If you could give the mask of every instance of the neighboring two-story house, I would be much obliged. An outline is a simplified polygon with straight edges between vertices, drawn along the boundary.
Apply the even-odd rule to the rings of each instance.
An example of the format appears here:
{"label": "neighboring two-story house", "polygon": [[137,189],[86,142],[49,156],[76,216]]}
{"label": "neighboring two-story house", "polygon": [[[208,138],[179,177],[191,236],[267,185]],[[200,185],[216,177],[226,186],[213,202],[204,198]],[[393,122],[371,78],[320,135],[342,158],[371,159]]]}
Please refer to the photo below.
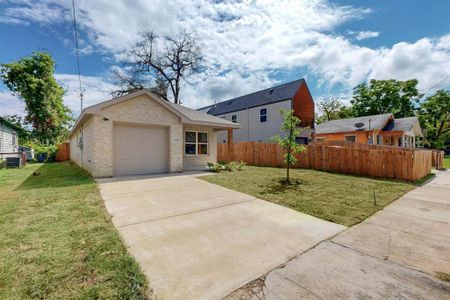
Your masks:
{"label": "neighboring two-story house", "polygon": [[[228,100],[198,109],[211,115],[217,116],[233,122],[241,124],[242,128],[234,130],[233,137],[233,141],[270,141],[272,136],[285,134],[281,131],[282,119],[279,109],[293,109],[294,113],[301,121],[300,127],[306,128],[297,139],[299,143],[307,143],[312,129],[314,128],[314,117],[315,109],[314,102],[308,87],[304,79],[300,79],[295,81],[287,83]],[[218,143],[227,143],[227,134],[224,132],[218,134]]]}
{"label": "neighboring two-story house", "polygon": [[13,124],[0,116],[0,159],[4,159],[4,158],[12,156],[16,157],[18,150],[18,133],[19,129]]}

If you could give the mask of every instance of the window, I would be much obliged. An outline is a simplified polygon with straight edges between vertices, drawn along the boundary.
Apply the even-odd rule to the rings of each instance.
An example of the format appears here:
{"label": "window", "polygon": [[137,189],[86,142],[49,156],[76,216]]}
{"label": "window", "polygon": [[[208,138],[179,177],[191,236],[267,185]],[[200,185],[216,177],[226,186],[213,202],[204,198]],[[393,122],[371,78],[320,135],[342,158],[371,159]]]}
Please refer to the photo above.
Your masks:
{"label": "window", "polygon": [[350,142],[356,142],[356,136],[354,135],[348,135],[346,136],[345,137],[345,141]]}
{"label": "window", "polygon": [[260,122],[266,122],[267,120],[267,109],[265,108],[261,109],[260,110]]}
{"label": "window", "polygon": [[206,132],[186,131],[185,134],[185,155],[207,155],[208,153],[208,135]]}
{"label": "window", "polygon": [[237,115],[235,114],[233,114],[231,118],[232,122],[237,123]]}

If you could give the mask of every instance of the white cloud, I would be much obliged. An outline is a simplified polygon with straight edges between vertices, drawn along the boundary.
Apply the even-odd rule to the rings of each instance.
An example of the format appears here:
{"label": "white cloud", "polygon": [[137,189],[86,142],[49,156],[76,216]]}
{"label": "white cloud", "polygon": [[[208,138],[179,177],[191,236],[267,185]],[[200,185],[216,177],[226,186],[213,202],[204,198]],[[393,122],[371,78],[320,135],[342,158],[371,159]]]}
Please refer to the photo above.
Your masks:
{"label": "white cloud", "polygon": [[[111,92],[117,88],[114,84],[110,83],[99,77],[85,76],[81,77],[83,91],[84,107],[86,107],[112,98]],[[70,74],[56,74],[55,76],[57,81],[66,91],[63,98],[66,105],[71,109],[75,116],[78,116],[80,112],[80,97],[78,75]]]}
{"label": "white cloud", "polygon": [[0,116],[16,114],[22,116],[26,115],[24,110],[25,106],[23,102],[16,96],[7,91],[0,91]]}
{"label": "white cloud", "polygon": [[363,40],[371,38],[374,38],[379,36],[379,32],[371,31],[361,31],[357,32],[353,31],[349,31],[348,33],[355,36],[356,40]]}
{"label": "white cloud", "polygon": [[[81,80],[82,80],[84,107],[86,107],[112,98],[111,92],[117,88],[114,84],[110,83],[99,77],[82,76]],[[55,74],[55,77],[59,84],[64,88],[65,92],[63,98],[64,104],[68,106],[72,111],[76,118],[80,112],[80,106],[79,85],[78,76],[73,74]],[[0,115],[13,114],[25,115],[25,103],[17,96],[13,95],[8,91],[0,91]]]}
{"label": "white cloud", "polygon": [[[231,0],[222,2],[201,0],[184,1],[146,0],[123,1],[89,0],[78,0],[79,23],[89,46],[109,54],[116,59],[123,57],[123,53],[136,39],[140,30],[151,28],[160,33],[175,33],[185,29],[196,32],[203,48],[207,70],[190,78],[192,85],[184,84],[182,99],[186,105],[197,107],[208,104],[215,99],[220,100],[270,86],[278,82],[273,75],[277,71],[297,73],[301,69],[317,77],[322,88],[327,89],[338,84],[348,89],[369,78],[419,79],[421,88],[426,88],[437,82],[450,73],[450,34],[437,38],[425,38],[412,43],[399,42],[389,48],[370,48],[352,43],[354,39],[364,39],[378,36],[379,32],[367,31],[353,32],[349,38],[335,33],[339,25],[372,13],[370,9],[341,6],[325,0],[268,0],[246,1]],[[52,17],[43,20],[44,16],[55,16],[54,22],[71,19],[70,1],[45,0],[41,1],[21,0],[22,5],[14,6],[16,15],[0,11],[0,18],[9,17],[48,25]],[[105,93],[101,90],[109,89],[112,85],[98,78],[91,77],[86,82],[87,88],[95,100]],[[72,107],[76,99],[72,91],[69,102]],[[65,79],[75,88],[73,76]],[[95,92],[98,84],[100,92]],[[88,53],[93,49],[85,48]]]}
{"label": "white cloud", "polygon": [[60,23],[66,21],[68,17],[64,8],[60,3],[53,3],[53,1],[45,1],[17,0],[15,1],[5,1],[7,4],[12,5],[3,9],[0,18],[0,23],[5,23],[29,25],[32,22],[36,22],[42,24],[49,24]]}

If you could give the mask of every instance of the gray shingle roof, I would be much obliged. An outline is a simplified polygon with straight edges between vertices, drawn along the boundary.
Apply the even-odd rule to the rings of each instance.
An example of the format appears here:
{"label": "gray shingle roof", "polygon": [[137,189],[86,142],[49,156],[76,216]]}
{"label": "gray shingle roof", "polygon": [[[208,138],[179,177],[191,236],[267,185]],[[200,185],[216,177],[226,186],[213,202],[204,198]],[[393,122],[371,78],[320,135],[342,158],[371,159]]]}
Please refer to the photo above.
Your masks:
{"label": "gray shingle roof", "polygon": [[411,132],[412,132],[417,136],[423,137],[423,134],[418,118],[415,116],[411,117],[409,117],[397,119],[395,119],[394,124],[394,126],[392,130],[396,131]]}
{"label": "gray shingle roof", "polygon": [[317,125],[315,130],[316,134],[347,132],[356,131],[357,129],[355,126],[356,123],[364,123],[364,126],[359,130],[369,130],[369,119],[370,121],[370,130],[377,129],[382,130],[384,127],[393,116],[392,114],[388,113],[389,114],[384,114],[352,118],[338,120],[334,120],[330,121]]}
{"label": "gray shingle roof", "polygon": [[303,78],[298,80],[273,87],[231,99],[212,105],[197,109],[200,111],[204,111],[211,115],[220,115],[249,108],[278,102],[290,99],[294,97],[299,89],[305,82]]}
{"label": "gray shingle roof", "polygon": [[236,127],[237,123],[234,123],[225,119],[207,114],[208,113],[198,111],[184,106],[168,102],[173,108],[189,119],[194,122],[204,122],[218,124],[229,125],[233,127]]}
{"label": "gray shingle roof", "polygon": [[197,111],[181,105],[177,105],[162,99],[158,96],[150,91],[145,89],[141,89],[120,97],[105,101],[85,108],[76,121],[69,135],[69,138],[74,133],[80,124],[82,124],[88,115],[96,115],[100,114],[102,109],[119,103],[133,99],[138,96],[145,94],[165,107],[173,113],[180,117],[183,123],[193,124],[216,127],[219,128],[241,128],[241,124],[231,122],[222,118],[210,115],[204,112]]}
{"label": "gray shingle roof", "polygon": [[411,130],[415,123],[419,122],[418,121],[417,117],[413,116],[415,117],[409,117],[405,118],[395,119],[394,126],[395,127],[391,130],[398,131],[406,131]]}

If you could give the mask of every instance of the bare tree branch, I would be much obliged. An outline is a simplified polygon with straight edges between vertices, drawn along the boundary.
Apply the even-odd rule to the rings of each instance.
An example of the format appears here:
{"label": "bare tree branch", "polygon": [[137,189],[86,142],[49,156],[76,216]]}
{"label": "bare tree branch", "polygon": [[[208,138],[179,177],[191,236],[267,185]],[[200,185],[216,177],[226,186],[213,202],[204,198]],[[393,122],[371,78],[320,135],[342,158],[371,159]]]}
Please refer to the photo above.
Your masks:
{"label": "bare tree branch", "polygon": [[195,36],[187,32],[183,32],[175,36],[168,36],[162,37],[150,30],[142,32],[140,41],[133,46],[128,55],[130,60],[127,64],[125,71],[120,74],[115,74],[117,82],[121,89],[113,93],[116,95],[122,95],[136,89],[148,88],[167,100],[169,99],[168,94],[169,88],[174,104],[181,104],[180,96],[181,82],[188,75],[200,72],[203,60],[200,47]]}

